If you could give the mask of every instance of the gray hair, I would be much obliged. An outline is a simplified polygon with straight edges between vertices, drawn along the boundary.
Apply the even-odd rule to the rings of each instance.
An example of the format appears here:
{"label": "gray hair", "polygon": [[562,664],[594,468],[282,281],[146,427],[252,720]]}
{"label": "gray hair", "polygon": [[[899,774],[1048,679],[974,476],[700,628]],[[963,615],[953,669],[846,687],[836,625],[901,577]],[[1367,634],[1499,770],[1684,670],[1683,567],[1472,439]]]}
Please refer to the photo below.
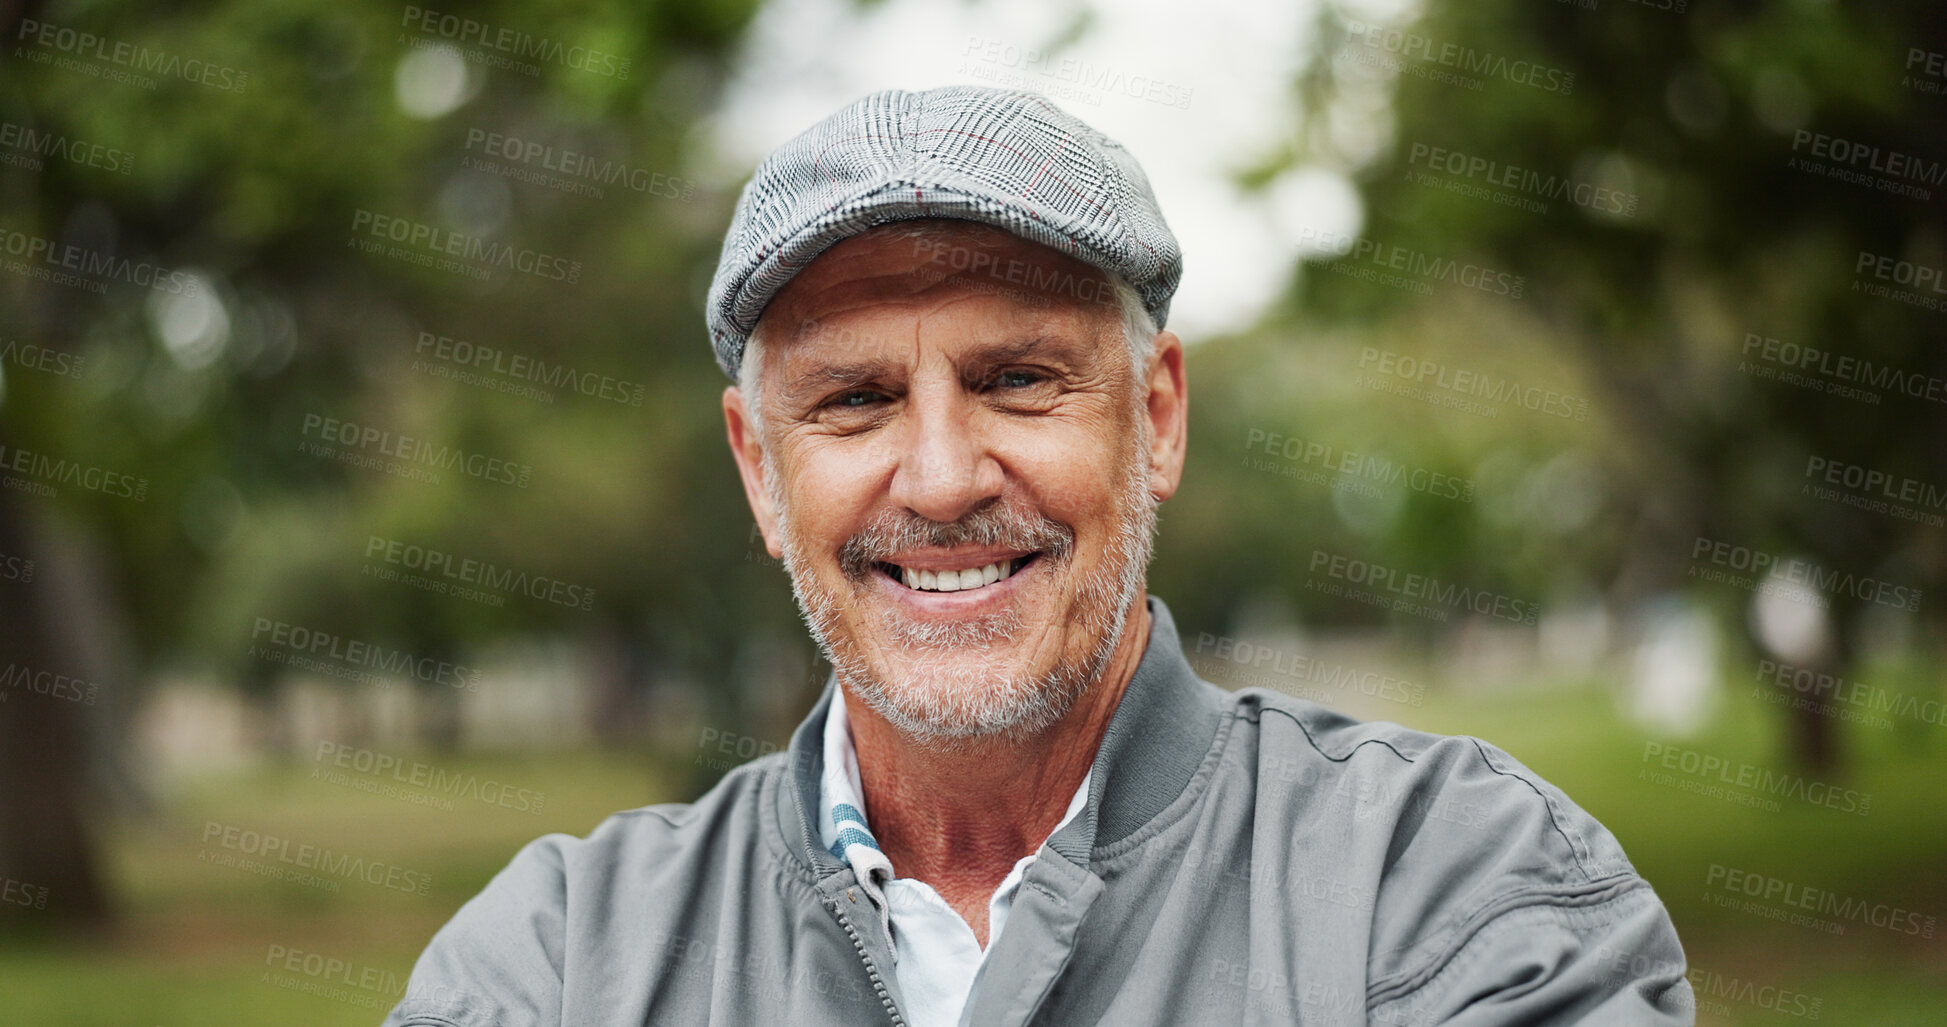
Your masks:
{"label": "gray hair", "polygon": [[[1132,373],[1132,387],[1140,391],[1159,330],[1136,289],[1120,274],[1105,270],[1112,288],[1124,335]],[[749,335],[739,365],[738,388],[744,398],[748,421],[761,440],[764,430],[760,389],[765,326],[776,322],[761,320]],[[949,234],[961,227],[957,222],[943,219],[917,219],[882,227],[881,231],[895,239],[925,239]]]}

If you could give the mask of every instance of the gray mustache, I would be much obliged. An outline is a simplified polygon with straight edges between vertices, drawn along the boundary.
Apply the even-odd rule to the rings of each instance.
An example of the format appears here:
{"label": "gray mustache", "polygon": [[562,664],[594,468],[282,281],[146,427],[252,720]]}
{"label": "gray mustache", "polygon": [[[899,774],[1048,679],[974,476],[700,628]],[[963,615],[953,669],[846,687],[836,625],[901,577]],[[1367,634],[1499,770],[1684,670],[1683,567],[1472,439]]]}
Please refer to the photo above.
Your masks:
{"label": "gray mustache", "polygon": [[934,522],[907,511],[888,510],[843,544],[839,554],[840,569],[850,580],[863,580],[878,562],[889,562],[892,555],[913,548],[968,546],[988,546],[1037,551],[1058,562],[1072,554],[1075,535],[1072,528],[1030,509],[1007,506],[994,498],[953,522]]}

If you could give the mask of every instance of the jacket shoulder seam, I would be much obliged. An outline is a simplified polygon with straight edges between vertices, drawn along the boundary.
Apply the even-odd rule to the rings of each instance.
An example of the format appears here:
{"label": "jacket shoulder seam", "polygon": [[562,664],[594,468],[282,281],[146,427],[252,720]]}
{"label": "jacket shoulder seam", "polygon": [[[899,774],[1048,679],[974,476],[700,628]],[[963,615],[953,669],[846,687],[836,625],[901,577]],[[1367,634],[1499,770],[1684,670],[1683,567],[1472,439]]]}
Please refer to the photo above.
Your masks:
{"label": "jacket shoulder seam", "polygon": [[1337,763],[1346,762],[1362,748],[1368,745],[1375,745],[1390,751],[1402,761],[1410,764],[1417,762],[1416,758],[1402,752],[1387,740],[1382,738],[1368,738],[1360,741],[1340,755],[1334,755],[1321,746],[1304,720],[1291,711],[1275,706],[1260,705],[1259,712],[1275,712],[1292,721],[1305,736],[1314,751],[1327,760]]}
{"label": "jacket shoulder seam", "polygon": [[[1575,863],[1576,870],[1587,881],[1599,880],[1599,876],[1591,872],[1583,845],[1579,846],[1562,826],[1553,801],[1536,783],[1524,775],[1506,770],[1498,766],[1480,739],[1466,735],[1448,736],[1463,739],[1473,748],[1485,767],[1497,775],[1520,782],[1540,799],[1551,828],[1561,837]],[[1305,736],[1314,751],[1327,760],[1337,763],[1346,762],[1362,748],[1368,745],[1377,745],[1391,752],[1408,765],[1418,762],[1416,757],[1408,755],[1382,737],[1362,739],[1341,755],[1335,756],[1321,746],[1304,719],[1289,710],[1274,706],[1259,706],[1260,711],[1279,713],[1293,722]]]}
{"label": "jacket shoulder seam", "polygon": [[1563,840],[1575,860],[1576,867],[1586,881],[1592,882],[1598,879],[1591,871],[1585,860],[1584,846],[1579,846],[1562,826],[1557,816],[1555,803],[1537,784],[1524,775],[1507,771],[1498,766],[1480,739],[1467,736],[1468,740],[1488,768],[1498,775],[1514,779],[1529,788],[1541,800],[1550,825]]}

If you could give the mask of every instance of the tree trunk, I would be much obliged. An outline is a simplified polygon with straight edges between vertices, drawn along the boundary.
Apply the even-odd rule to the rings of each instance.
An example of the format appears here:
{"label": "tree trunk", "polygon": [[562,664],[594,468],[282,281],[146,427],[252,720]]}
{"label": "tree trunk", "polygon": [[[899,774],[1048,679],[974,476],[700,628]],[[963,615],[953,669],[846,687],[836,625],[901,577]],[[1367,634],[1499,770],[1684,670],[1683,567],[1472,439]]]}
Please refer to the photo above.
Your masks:
{"label": "tree trunk", "polygon": [[[74,634],[62,629],[62,618],[91,615],[86,603],[76,602],[64,561],[36,544],[17,492],[0,487],[0,831],[0,873],[10,901],[0,903],[0,931],[29,931],[57,927],[90,927],[105,924],[109,910],[87,818],[92,773],[90,716],[97,715],[106,696],[87,693],[88,685],[58,682],[56,676],[100,683],[89,671],[87,658],[66,641]],[[31,904],[21,900],[33,888]]]}

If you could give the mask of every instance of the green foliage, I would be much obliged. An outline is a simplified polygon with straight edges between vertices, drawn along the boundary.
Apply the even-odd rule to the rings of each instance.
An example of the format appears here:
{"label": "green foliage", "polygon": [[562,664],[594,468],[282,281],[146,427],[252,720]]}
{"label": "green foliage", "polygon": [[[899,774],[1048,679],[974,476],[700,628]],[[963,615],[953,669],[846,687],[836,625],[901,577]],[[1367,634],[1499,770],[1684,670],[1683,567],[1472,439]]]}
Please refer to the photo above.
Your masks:
{"label": "green foliage", "polygon": [[[89,372],[76,381],[9,368],[0,402],[0,435],[17,447],[148,478],[146,502],[72,490],[44,504],[112,554],[121,618],[135,631],[139,666],[192,665],[257,675],[240,650],[256,617],[279,618],[393,646],[448,652],[514,631],[621,632],[660,617],[700,636],[683,660],[708,667],[726,659],[751,600],[735,587],[744,548],[742,500],[718,441],[720,374],[709,361],[695,282],[713,262],[730,199],[694,182],[691,131],[709,107],[752,3],[468,4],[462,17],[562,48],[503,51],[451,33],[420,5],[295,1],[203,4],[165,20],[138,3],[47,10],[40,21],[222,68],[234,90],[162,75],[153,90],[11,57],[0,100],[9,121],[133,154],[127,174],[50,159],[42,171],[4,170],[4,226],[194,273],[219,299],[230,328],[213,363],[175,359],[158,326],[167,295],[117,281],[102,295],[12,275],[0,276],[0,336],[81,354]],[[370,535],[386,535],[593,590],[594,613],[519,598],[494,608],[359,579]],[[532,468],[522,489],[448,470],[435,485],[300,452],[310,416],[340,419]],[[501,268],[487,284],[357,249],[366,211],[581,263],[573,284]],[[556,384],[546,401],[435,376],[464,368],[415,351],[423,331],[612,382],[610,399]],[[596,197],[481,170],[487,132],[549,145],[557,168],[569,151],[627,170]],[[465,101],[436,118],[411,115],[399,99],[408,61],[445,45],[467,50]],[[532,76],[477,59],[510,55],[537,70]]]}
{"label": "green foliage", "polygon": [[[1721,4],[1542,4],[1434,3],[1415,21],[1377,30],[1327,8],[1313,61],[1296,83],[1310,116],[1287,153],[1243,177],[1254,184],[1299,161],[1339,167],[1358,184],[1366,216],[1354,239],[1302,265],[1287,299],[1261,329],[1194,350],[1191,484],[1174,508],[1161,576],[1214,622],[1253,575],[1315,620],[1372,616],[1305,591],[1303,570],[1318,547],[1539,599],[1601,593],[1626,608],[1657,592],[1686,588],[1694,540],[1705,536],[1937,592],[1947,578],[1939,528],[1812,497],[1805,469],[1813,456],[1947,486],[1940,400],[1905,394],[1897,384],[1947,377],[1946,311],[1872,294],[1865,286],[1893,285],[1858,267],[1864,255],[1944,269],[1941,182],[1947,111],[1930,78],[1906,70],[1910,49],[1938,48],[1933,5]],[[1325,486],[1253,471],[1240,458],[1254,429],[1323,442],[1476,481],[1475,501],[1440,503],[1423,494],[1378,501],[1376,516]],[[1750,348],[1752,338],[1817,349],[1880,369],[1877,400],[1853,400],[1763,375],[1795,370]],[[1933,194],[1928,200],[1811,171],[1819,134],[1920,159],[1920,178],[1891,178]],[[1479,379],[1586,400],[1586,416],[1559,416],[1501,400],[1479,415],[1456,405]],[[1441,372],[1409,399],[1379,386],[1421,385],[1363,362],[1374,349],[1436,366]],[[1457,283],[1439,266],[1484,268],[1520,279],[1519,293]],[[1846,641],[1855,643],[1860,601],[1834,605]],[[1926,304],[1947,296],[1923,286],[1911,289]]]}

